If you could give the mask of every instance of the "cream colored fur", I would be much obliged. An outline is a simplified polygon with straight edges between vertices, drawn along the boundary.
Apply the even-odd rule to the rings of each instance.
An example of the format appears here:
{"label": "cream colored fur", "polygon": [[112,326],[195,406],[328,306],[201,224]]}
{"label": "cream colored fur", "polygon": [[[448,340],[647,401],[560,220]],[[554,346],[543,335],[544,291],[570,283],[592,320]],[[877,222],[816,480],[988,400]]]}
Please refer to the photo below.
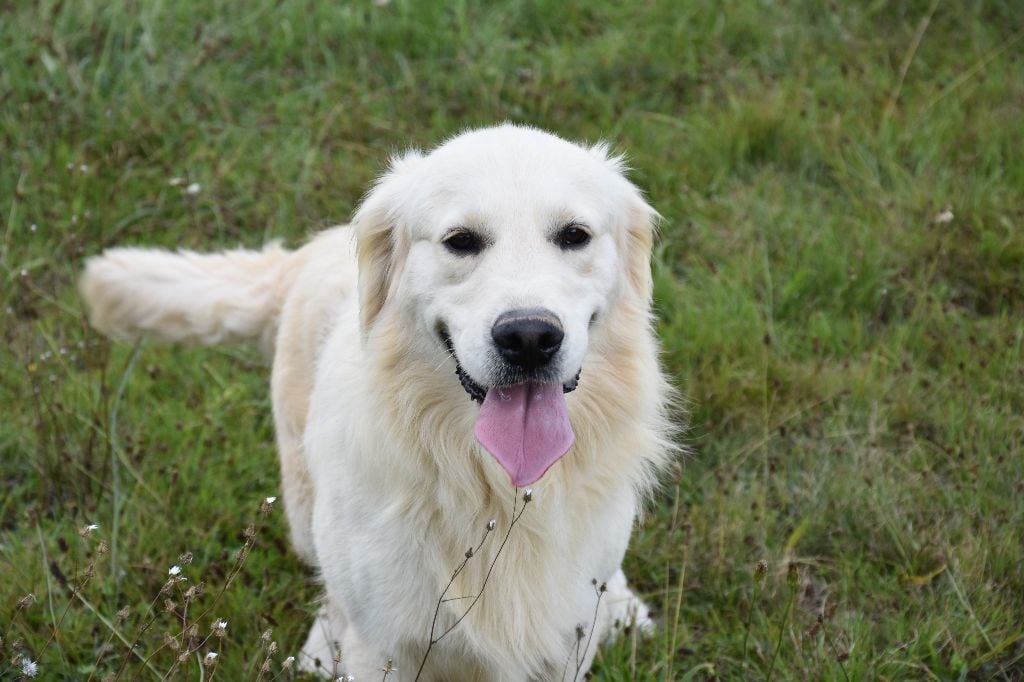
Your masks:
{"label": "cream colored fur", "polygon": [[[533,499],[513,529],[480,599],[462,622],[432,650],[421,680],[571,680],[589,669],[597,644],[629,620],[649,628],[645,606],[629,591],[620,565],[639,506],[673,450],[667,412],[670,390],[659,369],[651,318],[650,254],[655,214],[603,146],[584,148],[530,128],[504,126],[462,134],[425,157],[415,151],[395,161],[358,210],[353,226],[330,229],[293,253],[277,248],[206,255],[117,248],[89,261],[81,285],[94,325],[110,335],[208,343],[273,339],[272,393],[286,509],[295,549],[321,573],[327,597],[302,654],[307,669],[318,659],[329,669],[339,646],[342,672],[372,680],[390,657],[399,669],[388,680],[413,680],[426,649],[436,602],[467,548],[477,545],[489,518],[498,526],[455,580],[447,596],[462,597],[478,593],[522,494],[472,435],[478,406],[469,400],[435,331],[439,321],[450,326],[460,360],[484,386],[486,332],[500,306],[538,303],[558,311],[568,327],[564,357],[582,357],[582,379],[566,399],[577,442],[533,488]],[[494,246],[475,261],[454,259],[439,242],[444,228],[471,224],[488,231]],[[550,246],[549,229],[570,214],[594,232],[589,252],[569,253]],[[576,658],[576,626],[589,630],[597,604],[593,581],[607,583],[591,645]],[[442,605],[437,632],[454,623],[470,600],[457,599]],[[566,359],[567,378],[579,368]]]}

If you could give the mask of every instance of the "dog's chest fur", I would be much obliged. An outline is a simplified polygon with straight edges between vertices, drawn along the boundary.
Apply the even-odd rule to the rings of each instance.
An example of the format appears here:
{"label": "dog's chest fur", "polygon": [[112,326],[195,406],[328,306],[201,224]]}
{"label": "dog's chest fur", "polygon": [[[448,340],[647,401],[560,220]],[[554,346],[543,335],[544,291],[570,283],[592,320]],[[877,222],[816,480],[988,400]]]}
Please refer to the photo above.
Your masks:
{"label": "dog's chest fur", "polygon": [[[626,548],[636,505],[637,473],[630,448],[643,447],[642,442],[627,443],[631,431],[619,427],[603,434],[580,432],[574,462],[562,462],[533,488],[533,500],[524,507],[523,491],[514,489],[504,473],[472,439],[472,404],[454,381],[442,382],[435,371],[402,361],[409,353],[398,347],[363,362],[351,360],[353,338],[343,330],[335,330],[324,348],[313,397],[306,443],[317,498],[313,526],[324,584],[367,640],[391,643],[383,658],[402,651],[404,660],[420,658],[428,642],[437,602],[445,594],[434,629],[435,638],[453,624],[483,591],[462,622],[430,652],[439,661],[542,676],[564,663],[575,643],[576,626],[591,622],[597,602],[593,582],[607,580],[619,565]],[[468,548],[481,547],[444,592]],[[586,463],[605,459],[602,475],[586,476]],[[586,390],[571,400],[573,409],[586,409]],[[609,466],[608,458],[621,457],[620,466]],[[518,520],[510,532],[514,501]],[[485,533],[488,520],[495,519],[495,530]],[[331,405],[332,414],[317,413],[324,405]]]}

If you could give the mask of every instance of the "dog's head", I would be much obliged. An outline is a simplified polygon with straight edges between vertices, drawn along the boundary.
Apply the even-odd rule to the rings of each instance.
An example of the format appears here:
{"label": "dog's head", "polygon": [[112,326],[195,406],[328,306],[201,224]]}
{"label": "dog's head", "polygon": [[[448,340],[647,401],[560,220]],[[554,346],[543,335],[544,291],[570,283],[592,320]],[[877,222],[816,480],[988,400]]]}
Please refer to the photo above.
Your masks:
{"label": "dog's head", "polygon": [[361,317],[364,333],[369,333],[385,310],[398,317],[428,361],[453,363],[467,394],[482,404],[476,428],[477,439],[500,461],[517,485],[527,485],[540,477],[571,445],[573,436],[562,394],[576,388],[591,344],[615,305],[648,307],[651,294],[650,255],[656,213],[623,174],[622,158],[610,156],[606,145],[582,147],[535,129],[507,125],[460,134],[426,156],[413,152],[394,160],[354,217],[358,241]]}

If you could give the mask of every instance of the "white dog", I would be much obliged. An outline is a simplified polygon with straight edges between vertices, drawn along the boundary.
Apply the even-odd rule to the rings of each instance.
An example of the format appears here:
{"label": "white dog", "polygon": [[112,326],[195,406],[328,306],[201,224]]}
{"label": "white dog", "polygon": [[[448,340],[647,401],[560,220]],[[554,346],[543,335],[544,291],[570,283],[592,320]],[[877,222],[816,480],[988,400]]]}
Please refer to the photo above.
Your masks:
{"label": "white dog", "polygon": [[258,337],[273,350],[272,393],[286,509],[295,548],[322,576],[327,598],[303,652],[307,669],[318,658],[325,670],[370,679],[392,660],[391,680],[575,680],[588,670],[598,642],[630,620],[649,627],[646,608],[628,589],[620,566],[640,503],[673,450],[667,413],[670,390],[658,367],[658,344],[652,329],[650,256],[656,215],[604,144],[585,148],[535,129],[508,125],[463,133],[428,154],[410,152],[394,160],[359,208],[351,226],[328,230],[294,253],[277,247],[206,255],[123,248],[90,259],[81,286],[96,328],[118,337],[148,336],[210,344]]}

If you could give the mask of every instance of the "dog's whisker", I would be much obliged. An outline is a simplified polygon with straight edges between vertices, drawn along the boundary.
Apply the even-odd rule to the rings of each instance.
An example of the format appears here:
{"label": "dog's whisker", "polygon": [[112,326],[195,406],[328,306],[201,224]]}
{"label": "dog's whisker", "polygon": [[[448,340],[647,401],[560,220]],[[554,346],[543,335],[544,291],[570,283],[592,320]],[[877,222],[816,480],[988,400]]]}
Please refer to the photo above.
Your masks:
{"label": "dog's whisker", "polygon": [[458,362],[453,350],[447,350],[447,357],[444,359],[433,368],[433,372],[436,373],[440,372],[440,370],[446,366],[448,360]]}

